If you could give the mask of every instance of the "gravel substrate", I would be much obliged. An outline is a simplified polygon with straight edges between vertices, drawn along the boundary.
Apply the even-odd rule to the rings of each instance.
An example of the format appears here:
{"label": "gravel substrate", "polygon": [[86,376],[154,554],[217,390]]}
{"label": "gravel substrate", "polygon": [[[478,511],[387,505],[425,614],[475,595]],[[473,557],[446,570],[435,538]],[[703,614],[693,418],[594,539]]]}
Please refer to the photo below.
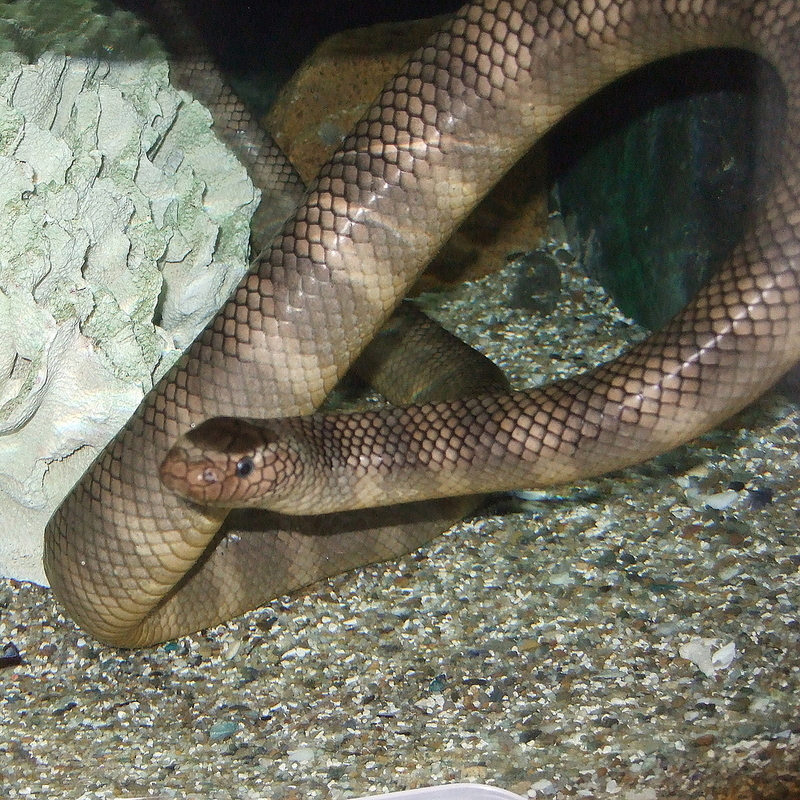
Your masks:
{"label": "gravel substrate", "polygon": [[[451,530],[429,546],[397,562],[359,570],[276,602],[228,625],[149,650],[129,652],[102,647],[64,618],[46,589],[7,580],[0,583],[0,650],[11,641],[21,650],[23,663],[0,669],[0,793],[7,798],[267,798],[277,800],[332,800],[446,782],[471,781],[494,784],[528,797],[640,800],[800,797],[799,636],[798,462],[800,410],[773,393],[724,428],[651,462],[601,479],[509,501]],[[450,306],[469,338],[495,357],[498,348],[525,352],[512,372],[518,386],[586,367],[641,334],[565,263],[558,310],[544,320],[510,308],[486,311],[482,299],[502,277],[457,292]]]}

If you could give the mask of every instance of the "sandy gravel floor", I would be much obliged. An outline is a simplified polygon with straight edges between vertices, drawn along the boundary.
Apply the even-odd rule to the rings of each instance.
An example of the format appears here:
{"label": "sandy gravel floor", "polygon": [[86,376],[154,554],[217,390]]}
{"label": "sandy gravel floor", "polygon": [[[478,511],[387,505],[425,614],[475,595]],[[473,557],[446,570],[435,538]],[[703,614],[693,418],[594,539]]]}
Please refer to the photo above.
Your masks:
{"label": "sandy gravel floor", "polygon": [[[13,641],[24,662],[0,670],[0,793],[7,798],[249,798],[331,800],[450,781],[477,781],[502,786],[526,797],[640,800],[800,797],[800,721],[797,714],[800,678],[798,487],[800,410],[774,393],[726,427],[654,461],[598,480],[505,502],[396,563],[370,567],[317,586],[306,594],[282,598],[236,622],[150,650],[129,653],[100,646],[62,617],[48,590],[7,580],[0,582],[0,648]],[[544,322],[513,308],[481,312],[486,286],[459,291],[450,310],[486,350],[530,351],[513,371],[519,384],[541,381],[543,372],[570,372],[611,355],[614,348],[640,335],[629,323],[608,312],[602,298],[567,266],[558,311]]]}

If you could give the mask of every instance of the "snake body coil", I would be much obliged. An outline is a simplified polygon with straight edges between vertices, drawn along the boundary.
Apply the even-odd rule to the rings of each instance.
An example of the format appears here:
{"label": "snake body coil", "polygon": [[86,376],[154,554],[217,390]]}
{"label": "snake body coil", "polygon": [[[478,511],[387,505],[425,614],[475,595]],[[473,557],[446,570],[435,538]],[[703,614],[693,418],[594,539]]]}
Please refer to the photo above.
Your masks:
{"label": "snake body coil", "polygon": [[[328,163],[279,237],[203,334],[144,401],[134,417],[97,460],[53,517],[46,532],[46,570],[56,593],[74,619],[102,640],[129,646],[153,642],[212,624],[325,575],[409,549],[434,533],[436,519],[407,534],[401,524],[426,513],[424,504],[310,520],[266,514],[251,519],[193,505],[164,488],[157,469],[168,450],[189,428],[213,416],[280,417],[307,414],[322,400],[452,230],[506,169],[541,135],[578,103],[621,74],[660,58],[696,48],[728,46],[750,49],[773,63],[786,88],[787,128],[763,145],[776,165],[774,180],[745,237],[715,279],[667,327],[610,364],[543,389],[445,406],[426,406],[382,416],[381,429],[343,422],[328,424],[346,448],[388,434],[390,448],[410,451],[442,493],[480,491],[494,475],[502,485],[526,486],[572,480],[641,460],[690,439],[751,401],[800,358],[800,42],[800,2],[793,0],[485,0],[467,5],[411,59]],[[394,462],[387,457],[389,486]]]}

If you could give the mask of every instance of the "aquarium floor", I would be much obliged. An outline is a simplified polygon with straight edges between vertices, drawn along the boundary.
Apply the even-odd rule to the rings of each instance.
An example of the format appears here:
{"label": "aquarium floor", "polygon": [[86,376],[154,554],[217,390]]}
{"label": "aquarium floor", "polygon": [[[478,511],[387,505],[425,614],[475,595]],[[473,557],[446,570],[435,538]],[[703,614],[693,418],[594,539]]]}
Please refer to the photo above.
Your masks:
{"label": "aquarium floor", "polygon": [[[423,549],[392,563],[363,568],[275,602],[241,619],[167,645],[131,653],[101,646],[63,617],[48,589],[7,580],[0,582],[0,647],[12,641],[22,653],[23,663],[0,671],[0,783],[7,798],[264,798],[270,800],[331,800],[447,782],[472,781],[497,785],[531,798],[618,800],[784,800],[800,796],[800,624],[800,536],[798,529],[800,410],[774,392],[725,427],[654,461],[592,481],[508,500],[455,527]],[[509,308],[488,310],[482,299],[498,290],[501,277],[455,292],[444,315],[458,321],[460,331],[509,366],[518,386],[574,371],[604,358],[641,333],[611,311],[601,294],[576,274],[562,253],[564,287],[557,312],[543,320]]]}

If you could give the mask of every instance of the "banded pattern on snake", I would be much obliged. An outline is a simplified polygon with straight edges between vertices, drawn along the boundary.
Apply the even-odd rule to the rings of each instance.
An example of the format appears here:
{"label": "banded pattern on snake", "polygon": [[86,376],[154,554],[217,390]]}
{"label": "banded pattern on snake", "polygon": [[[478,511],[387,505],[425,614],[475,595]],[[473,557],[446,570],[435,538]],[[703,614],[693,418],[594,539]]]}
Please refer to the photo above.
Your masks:
{"label": "banded pattern on snake", "polygon": [[[786,89],[787,128],[766,138],[762,148],[777,164],[771,189],[750,222],[747,234],[714,280],[669,325],[613,362],[543,389],[339,420],[319,417],[268,424],[321,442],[323,461],[355,466],[321,492],[322,478],[304,483],[314,503],[293,500],[276,511],[340,511],[320,503],[346,486],[356,507],[375,502],[359,482],[378,476],[382,502],[568,481],[643,460],[707,429],[751,401],[800,358],[800,85],[800,2],[785,0],[484,0],[468,4],[412,58],[322,170],[293,217],[205,332],[143,402],[133,419],[101,455],[51,520],[46,533],[46,568],[55,591],[73,618],[102,640],[128,646],[150,643],[212,624],[325,575],[410,549],[435,532],[437,519],[406,532],[403,523],[429,513],[424,503],[314,518],[288,517],[273,513],[247,518],[188,502],[162,486],[158,465],[180,436],[210,416],[279,417],[307,414],[322,400],[455,226],[520,154],[570,109],[614,78],[653,60],[696,48],[726,46],[750,49],[773,63]],[[345,456],[330,457],[331,435],[345,446]],[[164,477],[182,479],[182,466],[169,462]],[[373,443],[390,442],[391,457]]]}

